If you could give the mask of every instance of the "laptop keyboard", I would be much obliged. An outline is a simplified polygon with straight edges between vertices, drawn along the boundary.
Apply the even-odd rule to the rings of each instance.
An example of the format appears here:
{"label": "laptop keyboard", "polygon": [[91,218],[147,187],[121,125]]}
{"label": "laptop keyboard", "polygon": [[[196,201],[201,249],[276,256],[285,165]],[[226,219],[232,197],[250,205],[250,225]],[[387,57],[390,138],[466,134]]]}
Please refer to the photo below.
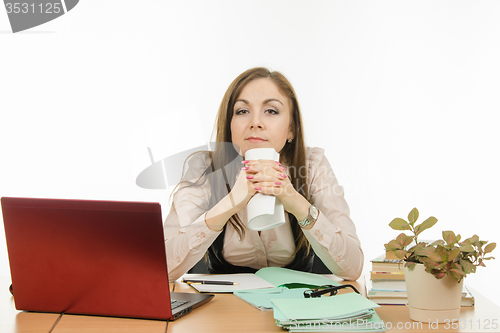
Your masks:
{"label": "laptop keyboard", "polygon": [[174,309],[179,307],[189,302],[187,301],[182,301],[171,299],[171,308]]}

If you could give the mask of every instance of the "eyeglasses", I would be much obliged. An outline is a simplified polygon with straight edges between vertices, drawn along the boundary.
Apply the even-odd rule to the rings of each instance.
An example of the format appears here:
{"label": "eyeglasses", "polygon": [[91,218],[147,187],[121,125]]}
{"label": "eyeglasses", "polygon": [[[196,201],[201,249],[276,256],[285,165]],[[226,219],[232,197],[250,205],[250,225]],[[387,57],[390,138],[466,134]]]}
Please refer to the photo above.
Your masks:
{"label": "eyeglasses", "polygon": [[356,293],[360,294],[360,292],[353,286],[349,284],[345,284],[347,285],[336,286],[330,285],[325,285],[317,287],[317,288],[304,291],[304,297],[307,298],[317,298],[322,296],[323,295],[329,296],[333,296],[337,294],[339,290],[347,288],[352,288]]}

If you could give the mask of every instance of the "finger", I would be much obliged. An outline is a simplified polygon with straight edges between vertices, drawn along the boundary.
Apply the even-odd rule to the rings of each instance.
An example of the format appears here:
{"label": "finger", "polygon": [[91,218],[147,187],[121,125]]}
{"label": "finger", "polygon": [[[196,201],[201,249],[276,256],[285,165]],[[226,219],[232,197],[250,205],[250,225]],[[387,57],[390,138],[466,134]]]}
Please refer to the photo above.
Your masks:
{"label": "finger", "polygon": [[278,173],[280,172],[273,171],[273,173],[264,173],[260,172],[255,174],[249,173],[246,174],[246,179],[251,182],[253,183],[264,182],[269,183],[269,184],[278,182],[281,184],[284,180],[288,180],[288,178],[286,174]]}
{"label": "finger", "polygon": [[260,182],[262,183],[258,183],[254,184],[254,190],[259,193],[267,195],[279,196],[281,194],[285,191],[286,187],[283,187],[283,184],[279,182]]}
{"label": "finger", "polygon": [[262,170],[269,168],[271,168],[279,172],[281,172],[285,171],[285,168],[280,164],[282,163],[271,160],[246,160],[242,162],[245,165],[241,168],[244,170],[252,173],[256,173]]}
{"label": "finger", "polygon": [[263,194],[270,194],[279,193],[280,186],[278,185],[274,185],[274,183],[264,183],[260,182],[262,183],[251,184],[255,191],[256,191]]}

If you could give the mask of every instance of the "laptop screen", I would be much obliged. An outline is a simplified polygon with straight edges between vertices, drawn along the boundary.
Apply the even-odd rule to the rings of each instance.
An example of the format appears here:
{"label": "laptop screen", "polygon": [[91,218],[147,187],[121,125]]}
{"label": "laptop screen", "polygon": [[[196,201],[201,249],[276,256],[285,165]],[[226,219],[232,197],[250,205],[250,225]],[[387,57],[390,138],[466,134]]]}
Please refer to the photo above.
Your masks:
{"label": "laptop screen", "polygon": [[9,198],[3,197],[2,208],[16,308],[20,310],[158,319],[170,319],[172,316],[160,204],[156,203],[49,199]]}

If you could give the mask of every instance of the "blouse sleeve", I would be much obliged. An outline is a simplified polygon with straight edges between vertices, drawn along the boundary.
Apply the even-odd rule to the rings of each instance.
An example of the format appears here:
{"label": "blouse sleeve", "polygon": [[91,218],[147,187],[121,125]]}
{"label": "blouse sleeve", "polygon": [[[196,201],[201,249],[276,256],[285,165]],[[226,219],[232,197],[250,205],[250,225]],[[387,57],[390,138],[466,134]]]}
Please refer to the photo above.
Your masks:
{"label": "blouse sleeve", "polygon": [[[169,281],[174,281],[184,274],[198,262],[204,255],[207,250],[221,232],[210,231],[205,222],[205,216],[208,209],[208,205],[210,193],[208,181],[204,184],[199,186],[186,186],[183,182],[173,197],[173,202],[169,213],[165,220],[164,227],[164,232]],[[193,157],[188,163],[188,170],[182,179],[190,181],[196,180],[208,166],[208,163],[201,153],[198,157]]]}
{"label": "blouse sleeve", "polygon": [[320,148],[311,148],[308,160],[308,169],[310,202],[316,206],[320,212],[318,219],[312,228],[303,232],[317,255],[332,273],[346,280],[357,280],[362,272],[364,257],[354,224],[350,217],[350,211],[344,196],[343,189],[339,184],[327,159],[324,154],[324,150]]}

